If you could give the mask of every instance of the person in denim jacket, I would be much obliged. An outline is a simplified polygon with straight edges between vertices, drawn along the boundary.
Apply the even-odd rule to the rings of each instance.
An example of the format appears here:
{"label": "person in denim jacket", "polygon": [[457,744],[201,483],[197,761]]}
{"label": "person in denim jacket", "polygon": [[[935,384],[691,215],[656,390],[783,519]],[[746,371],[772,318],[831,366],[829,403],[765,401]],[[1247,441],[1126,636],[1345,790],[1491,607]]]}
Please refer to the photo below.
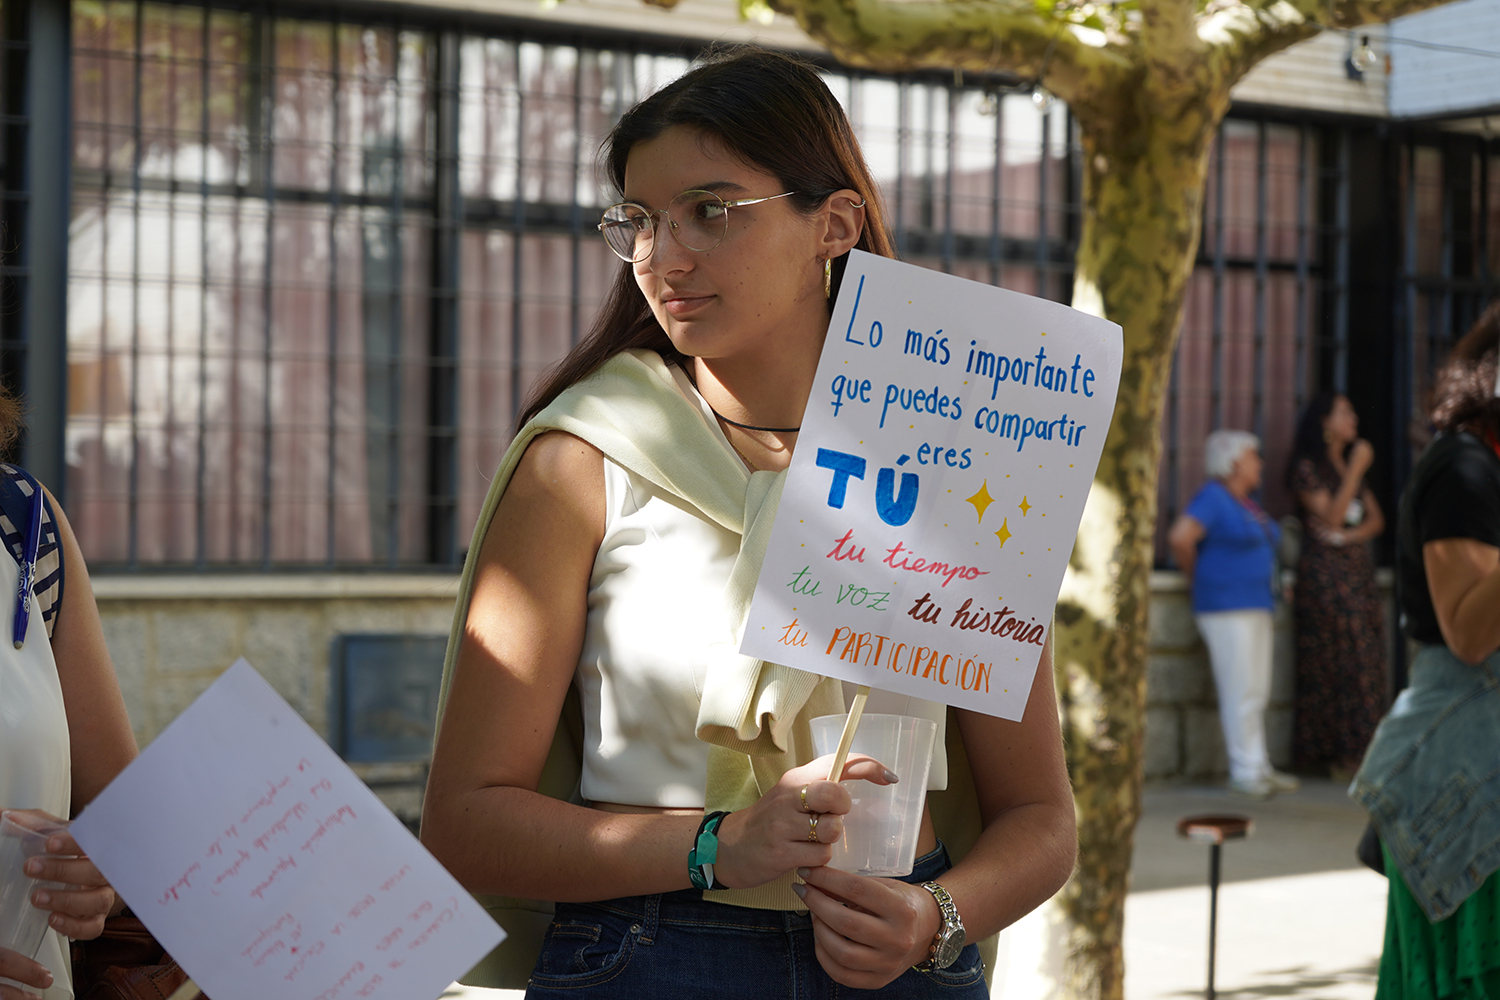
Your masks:
{"label": "person in denim jacket", "polygon": [[1500,305],[1493,304],[1454,349],[1435,385],[1431,418],[1438,433],[1414,470],[1399,508],[1397,570],[1405,630],[1421,647],[1410,668],[1410,682],[1379,727],[1349,793],[1368,810],[1382,840],[1389,890],[1386,933],[1377,989],[1378,999],[1500,996],[1500,831],[1500,561],[1500,399],[1496,398]]}

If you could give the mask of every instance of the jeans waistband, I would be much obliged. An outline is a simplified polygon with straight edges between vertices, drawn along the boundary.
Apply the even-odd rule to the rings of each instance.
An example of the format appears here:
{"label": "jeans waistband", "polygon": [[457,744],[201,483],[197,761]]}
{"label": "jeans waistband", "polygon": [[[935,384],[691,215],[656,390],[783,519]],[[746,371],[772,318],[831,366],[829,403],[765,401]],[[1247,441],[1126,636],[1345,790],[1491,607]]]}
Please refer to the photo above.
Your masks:
{"label": "jeans waistband", "polygon": [[[712,892],[695,889],[684,889],[661,894],[623,897],[586,904],[559,904],[559,910],[566,906],[579,905],[601,908],[631,919],[641,925],[643,942],[651,940],[661,922],[726,925],[748,930],[783,932],[810,927],[810,916],[804,911],[765,910],[738,906],[711,901]],[[934,880],[952,867],[945,846],[940,840],[935,848],[915,861],[913,871],[898,880],[913,884]]]}

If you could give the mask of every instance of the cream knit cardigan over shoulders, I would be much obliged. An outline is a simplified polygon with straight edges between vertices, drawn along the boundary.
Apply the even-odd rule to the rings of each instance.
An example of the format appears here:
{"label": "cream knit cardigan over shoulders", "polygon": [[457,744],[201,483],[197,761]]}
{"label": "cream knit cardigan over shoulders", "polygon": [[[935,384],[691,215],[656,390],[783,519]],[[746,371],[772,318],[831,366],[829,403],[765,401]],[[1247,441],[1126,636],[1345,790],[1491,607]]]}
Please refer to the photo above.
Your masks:
{"label": "cream knit cardigan over shoulders", "polygon": [[[439,711],[440,721],[472,594],[475,560],[504,491],[531,440],[550,429],[571,433],[599,449],[614,462],[688,502],[722,527],[741,535],[742,543],[723,595],[731,631],[710,649],[695,734],[710,746],[704,809],[733,811],[752,805],[790,768],[814,758],[809,719],[846,711],[839,682],[785,666],[745,656],[737,651],[784,482],[785,472],[750,472],[723,444],[696,404],[684,395],[671,369],[653,351],[635,350],[613,356],[594,374],[569,388],[521,429],[505,455],[479,515],[464,570],[444,668]],[[762,908],[802,909],[800,900],[790,891],[791,874],[757,889],[716,891],[708,899]]]}

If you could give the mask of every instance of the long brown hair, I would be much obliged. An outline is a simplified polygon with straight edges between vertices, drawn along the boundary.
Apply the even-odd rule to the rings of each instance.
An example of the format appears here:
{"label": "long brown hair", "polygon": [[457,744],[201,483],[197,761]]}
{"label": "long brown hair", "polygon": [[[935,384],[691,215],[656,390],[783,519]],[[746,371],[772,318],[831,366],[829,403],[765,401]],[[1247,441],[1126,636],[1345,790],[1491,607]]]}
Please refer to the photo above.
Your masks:
{"label": "long brown hair", "polygon": [[[623,192],[627,159],[636,144],[652,140],[674,126],[685,126],[713,138],[742,160],[776,177],[785,189],[797,192],[789,200],[804,214],[814,213],[836,190],[855,189],[865,198],[865,224],[856,248],[887,257],[896,256],[885,223],[878,190],[843,109],[810,63],[782,54],[746,47],[709,55],[705,62],[635,106],[621,118],[602,146],[603,163],[615,188]],[[686,367],[687,359],[673,347],[636,285],[631,264],[623,263],[590,332],[535,385],[518,419],[524,424],[568,387],[586,377],[616,353],[633,348],[655,349],[668,363]],[[842,256],[832,261],[833,295],[837,292],[848,257]]]}
{"label": "long brown hair", "polygon": [[1439,431],[1465,430],[1478,434],[1500,435],[1500,400],[1495,397],[1497,370],[1497,347],[1500,343],[1500,300],[1489,306],[1466,335],[1455,345],[1435,378],[1432,392],[1430,416],[1433,424]]}
{"label": "long brown hair", "polygon": [[25,409],[20,399],[1,383],[0,386],[0,456],[9,456],[25,425]]}

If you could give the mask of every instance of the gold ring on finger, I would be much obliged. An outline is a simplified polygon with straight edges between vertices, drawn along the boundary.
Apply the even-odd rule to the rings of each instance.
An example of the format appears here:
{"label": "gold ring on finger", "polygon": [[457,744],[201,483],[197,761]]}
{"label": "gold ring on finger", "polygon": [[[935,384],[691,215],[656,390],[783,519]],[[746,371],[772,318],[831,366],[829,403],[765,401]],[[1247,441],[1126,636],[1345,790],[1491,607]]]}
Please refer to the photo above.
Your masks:
{"label": "gold ring on finger", "polygon": [[809,814],[809,821],[810,827],[807,839],[809,842],[820,843],[818,835],[818,823],[820,818],[820,814]]}
{"label": "gold ring on finger", "polygon": [[799,791],[801,811],[808,813],[812,813],[808,803],[808,792],[809,786],[804,784]]}

